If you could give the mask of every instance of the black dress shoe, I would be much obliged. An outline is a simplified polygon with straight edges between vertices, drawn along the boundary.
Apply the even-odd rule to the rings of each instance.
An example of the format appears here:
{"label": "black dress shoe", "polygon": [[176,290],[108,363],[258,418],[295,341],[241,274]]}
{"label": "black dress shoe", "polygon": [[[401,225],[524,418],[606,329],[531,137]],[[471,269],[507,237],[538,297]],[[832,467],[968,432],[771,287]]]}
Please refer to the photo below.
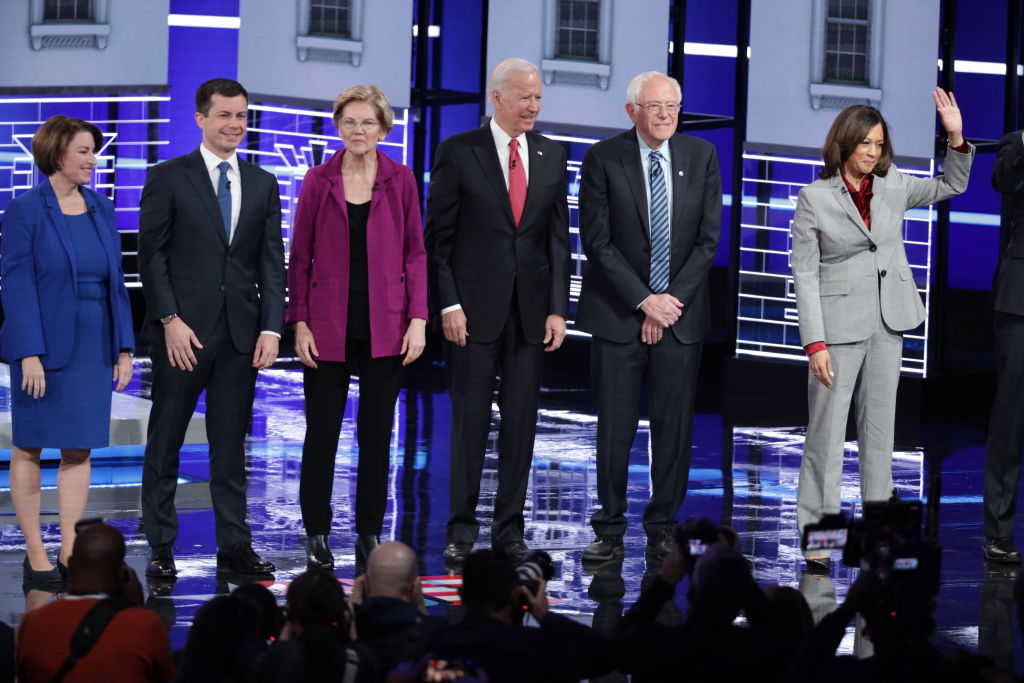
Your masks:
{"label": "black dress shoe", "polygon": [[829,556],[821,557],[805,557],[806,567],[806,573],[811,576],[821,577],[825,577],[829,576],[830,560]]}
{"label": "black dress shoe", "polygon": [[54,567],[48,570],[36,570],[32,569],[29,559],[26,554],[23,564],[23,582],[33,584],[42,584],[46,585],[53,584],[58,584],[64,581],[64,580],[58,568]]}
{"label": "black dress shoe", "polygon": [[523,540],[519,540],[500,546],[495,546],[495,550],[502,552],[514,562],[518,563],[530,550]]}
{"label": "black dress shoe", "polygon": [[443,556],[446,564],[459,564],[463,563],[472,550],[472,545],[464,542],[452,542],[447,545],[444,551]]}
{"label": "black dress shoe", "polygon": [[148,564],[145,570],[145,575],[152,578],[165,579],[177,576],[176,568],[171,545],[169,544],[158,544],[151,547]]}
{"label": "black dress shoe", "polygon": [[357,567],[365,568],[369,556],[373,549],[380,545],[380,537],[376,534],[365,534],[359,533],[357,537],[355,545],[355,557]]}
{"label": "black dress shoe", "polygon": [[330,571],[334,570],[334,557],[328,546],[326,535],[314,535],[307,537],[306,548],[307,546],[307,570],[312,569],[319,569]]}
{"label": "black dress shoe", "polygon": [[646,553],[660,559],[666,557],[672,550],[675,540],[675,530],[671,528],[659,530],[655,536],[649,536],[646,548]]}
{"label": "black dress shoe", "polygon": [[612,535],[599,536],[584,549],[582,556],[582,561],[593,562],[600,562],[622,558],[624,554],[624,549],[622,536]]}
{"label": "black dress shoe", "polygon": [[985,558],[990,561],[1017,564],[1021,563],[1021,555],[1015,548],[1011,538],[1000,537],[986,538],[983,547],[983,553]]}
{"label": "black dress shoe", "polygon": [[261,558],[253,549],[249,542],[240,542],[231,548],[230,553],[217,553],[217,574],[267,575],[275,572],[276,568],[272,563]]}

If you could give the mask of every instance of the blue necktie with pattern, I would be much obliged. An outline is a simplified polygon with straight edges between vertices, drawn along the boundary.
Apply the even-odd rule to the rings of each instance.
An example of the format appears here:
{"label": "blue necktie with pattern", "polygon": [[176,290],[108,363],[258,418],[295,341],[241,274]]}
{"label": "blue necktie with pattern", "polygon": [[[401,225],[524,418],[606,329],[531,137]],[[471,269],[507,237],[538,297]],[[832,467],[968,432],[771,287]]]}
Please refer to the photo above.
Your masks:
{"label": "blue necktie with pattern", "polygon": [[223,161],[217,165],[220,170],[220,176],[218,184],[217,198],[224,225],[225,233],[228,242],[230,243],[231,233],[232,202],[228,172],[230,165],[228,161]]}
{"label": "blue necktie with pattern", "polygon": [[651,199],[650,213],[651,233],[651,260],[649,284],[653,293],[657,294],[666,292],[669,282],[670,260],[670,230],[669,211],[665,178],[661,164],[663,158],[659,151],[650,151],[649,180]]}

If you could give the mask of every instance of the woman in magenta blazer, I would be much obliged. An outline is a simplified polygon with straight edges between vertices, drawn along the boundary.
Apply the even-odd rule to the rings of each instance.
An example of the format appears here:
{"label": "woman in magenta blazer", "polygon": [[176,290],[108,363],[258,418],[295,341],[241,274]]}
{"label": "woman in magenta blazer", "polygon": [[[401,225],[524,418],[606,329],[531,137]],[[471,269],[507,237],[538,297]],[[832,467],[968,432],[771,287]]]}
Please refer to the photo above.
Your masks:
{"label": "woman in magenta blazer", "polygon": [[341,93],[335,104],[332,117],[346,147],[306,174],[300,191],[289,259],[287,321],[295,325],[296,351],[304,366],[304,391],[307,428],[303,448],[300,482],[300,504],[307,537],[307,567],[333,569],[334,559],[328,546],[335,456],[353,366],[357,368],[360,382],[357,428],[359,451],[355,516],[357,565],[365,566],[365,559],[379,541],[385,511],[390,444],[394,410],[406,367],[424,351],[427,314],[426,267],[418,193],[412,171],[376,150],[392,127],[394,114],[384,93],[374,86],[352,86]]}

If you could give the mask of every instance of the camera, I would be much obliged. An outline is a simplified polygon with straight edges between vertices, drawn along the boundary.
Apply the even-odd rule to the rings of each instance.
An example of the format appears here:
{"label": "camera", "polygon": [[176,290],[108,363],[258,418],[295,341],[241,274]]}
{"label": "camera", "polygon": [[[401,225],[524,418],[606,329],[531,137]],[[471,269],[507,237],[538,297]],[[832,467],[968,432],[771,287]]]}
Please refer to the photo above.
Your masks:
{"label": "camera", "polygon": [[535,595],[539,585],[539,580],[550,580],[555,574],[555,568],[551,556],[543,550],[534,550],[525,555],[516,567],[517,582]]}
{"label": "camera", "polygon": [[887,566],[895,549],[920,540],[923,506],[920,500],[900,501],[895,494],[889,501],[864,503],[862,518],[851,521],[842,515],[826,515],[818,523],[805,525],[802,546],[804,550],[823,550],[842,549],[844,565],[852,567]]}
{"label": "camera", "polygon": [[684,556],[688,557],[692,562],[704,555],[712,544],[718,541],[725,541],[731,545],[736,545],[736,532],[730,528],[717,525],[705,518],[699,518],[694,520],[687,520],[680,523],[676,529],[676,541],[683,550]]}

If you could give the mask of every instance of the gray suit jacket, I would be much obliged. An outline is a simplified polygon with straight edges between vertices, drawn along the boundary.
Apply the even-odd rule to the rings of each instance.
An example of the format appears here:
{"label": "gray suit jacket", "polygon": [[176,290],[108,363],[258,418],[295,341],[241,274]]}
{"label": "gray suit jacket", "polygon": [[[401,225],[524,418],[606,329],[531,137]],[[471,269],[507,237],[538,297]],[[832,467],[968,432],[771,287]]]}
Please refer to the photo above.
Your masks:
{"label": "gray suit jacket", "polygon": [[905,175],[892,166],[887,175],[874,177],[871,205],[871,230],[867,229],[841,176],[817,180],[800,191],[791,230],[792,244],[791,264],[795,283],[801,341],[805,345],[821,341],[827,344],[850,343],[865,340],[876,330],[879,311],[887,327],[897,331],[913,330],[924,320],[926,313],[909,266],[903,241],[903,218],[906,210],[928,205],[962,193],[966,189],[975,150],[972,145],[968,153],[962,154],[950,149],[946,159],[946,173],[929,179]]}

